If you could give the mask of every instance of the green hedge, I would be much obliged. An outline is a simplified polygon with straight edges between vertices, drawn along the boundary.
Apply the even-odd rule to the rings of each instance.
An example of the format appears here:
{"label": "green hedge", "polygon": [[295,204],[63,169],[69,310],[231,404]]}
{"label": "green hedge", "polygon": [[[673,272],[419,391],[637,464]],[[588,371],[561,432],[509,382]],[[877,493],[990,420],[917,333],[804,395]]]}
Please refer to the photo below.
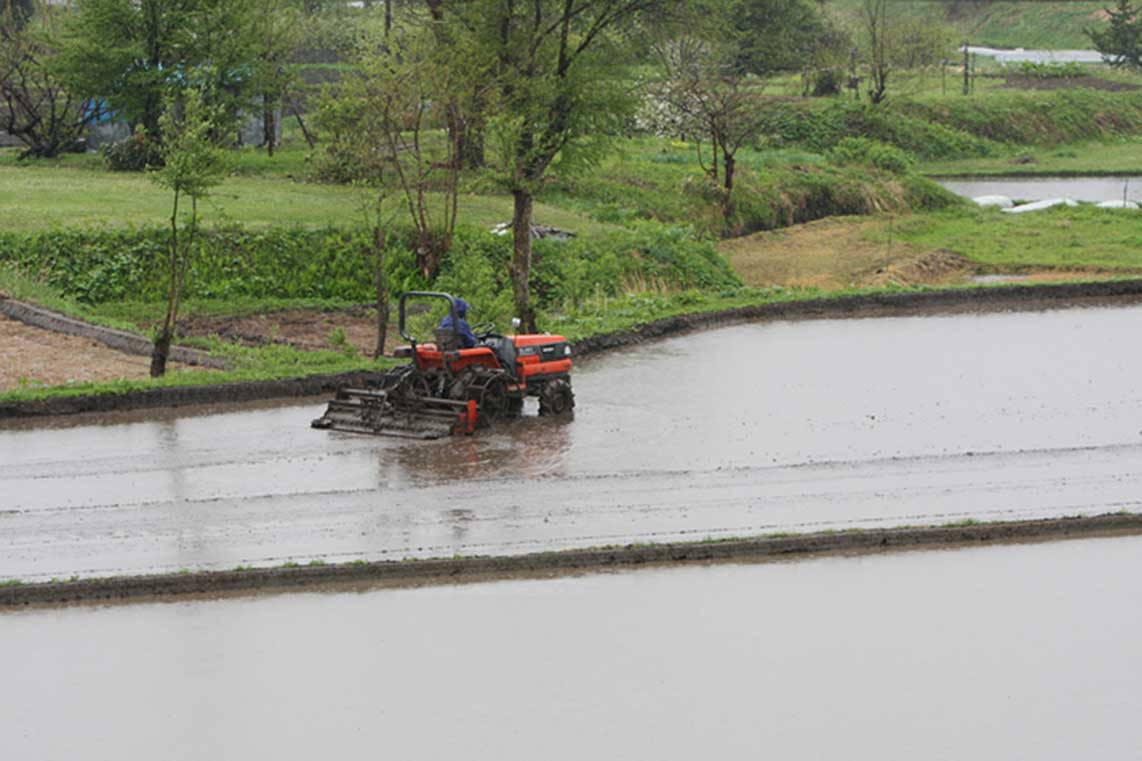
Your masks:
{"label": "green hedge", "polygon": [[[237,226],[208,230],[199,238],[185,296],[209,299],[249,298],[330,299],[364,302],[373,299],[373,279],[365,229],[290,229],[248,230]],[[689,229],[647,225],[631,230],[569,242],[537,241],[532,283],[541,305],[551,305],[599,292],[614,296],[647,283],[673,289],[718,287],[738,284],[736,276],[710,243],[697,240]],[[155,301],[164,297],[163,254],[169,233],[163,228],[118,229],[95,228],[58,230],[29,234],[0,234],[0,263],[10,262],[64,295],[88,304],[122,301]],[[387,251],[390,281],[394,293],[413,288],[435,287],[492,300],[504,298],[505,312],[510,312],[511,290],[508,272],[512,239],[478,229],[461,229],[435,283],[427,283],[417,274],[413,250],[399,241]]]}

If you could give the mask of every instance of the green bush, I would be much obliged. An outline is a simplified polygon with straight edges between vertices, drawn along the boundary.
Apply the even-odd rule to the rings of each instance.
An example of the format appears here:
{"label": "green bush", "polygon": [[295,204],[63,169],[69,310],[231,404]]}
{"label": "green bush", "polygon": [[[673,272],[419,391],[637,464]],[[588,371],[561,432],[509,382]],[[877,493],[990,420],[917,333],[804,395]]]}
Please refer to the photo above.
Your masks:
{"label": "green bush", "polygon": [[911,170],[914,164],[913,158],[897,147],[866,138],[850,138],[841,139],[827,154],[827,159],[838,166],[867,165],[896,174],[904,174]]}
{"label": "green bush", "polygon": [[[367,302],[375,298],[368,230],[278,228],[251,230],[234,226],[204,231],[197,243],[185,297],[204,299],[315,299]],[[536,241],[532,286],[540,306],[558,305],[600,292],[612,295],[648,287],[659,289],[714,288],[738,283],[732,271],[710,242],[698,241],[689,229],[646,224],[633,229],[573,242]],[[164,255],[168,232],[161,228],[119,229],[94,228],[58,230],[31,234],[0,234],[0,265],[11,264],[65,296],[86,304],[156,301],[164,297]],[[391,235],[386,264],[393,293],[429,287],[456,293],[478,305],[480,319],[501,319],[512,314],[512,291],[508,273],[512,238],[475,228],[461,228],[434,284],[423,280],[416,268],[414,250],[403,233]]]}
{"label": "green bush", "polygon": [[[185,290],[188,298],[214,298],[263,297],[337,299],[367,301],[373,297],[369,237],[364,230],[278,228],[251,230],[235,226],[201,231],[192,254],[192,271]],[[65,295],[87,304],[115,301],[145,301],[161,299],[165,289],[163,263],[170,233],[162,227],[132,229],[94,228],[0,235],[0,261],[10,261]],[[417,276],[413,252],[402,242],[403,236],[395,236],[388,257],[390,281],[396,290],[424,285]]]}
{"label": "green bush", "polygon": [[1084,76],[1088,73],[1086,68],[1081,64],[1074,62],[1057,63],[1024,61],[1020,63],[1016,71],[1020,75],[1033,78],[1044,79],[1056,79],[1075,78]]}
{"label": "green bush", "polygon": [[146,170],[149,166],[161,166],[163,162],[160,150],[157,144],[142,133],[135,133],[122,140],[100,147],[100,153],[106,167],[109,171],[141,172]]}
{"label": "green bush", "polygon": [[829,69],[820,70],[814,78],[812,96],[817,97],[823,97],[837,95],[841,93],[842,79],[841,74],[835,69]]}

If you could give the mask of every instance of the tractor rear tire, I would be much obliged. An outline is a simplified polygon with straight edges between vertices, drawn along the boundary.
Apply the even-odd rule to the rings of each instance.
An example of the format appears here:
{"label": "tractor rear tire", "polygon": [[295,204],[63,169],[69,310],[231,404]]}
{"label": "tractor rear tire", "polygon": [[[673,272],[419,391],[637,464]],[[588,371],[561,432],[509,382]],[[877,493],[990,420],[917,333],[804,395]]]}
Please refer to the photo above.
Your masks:
{"label": "tractor rear tire", "polygon": [[570,414],[575,407],[574,395],[571,388],[570,382],[564,379],[558,379],[547,382],[539,394],[539,415],[544,416],[557,416]]}

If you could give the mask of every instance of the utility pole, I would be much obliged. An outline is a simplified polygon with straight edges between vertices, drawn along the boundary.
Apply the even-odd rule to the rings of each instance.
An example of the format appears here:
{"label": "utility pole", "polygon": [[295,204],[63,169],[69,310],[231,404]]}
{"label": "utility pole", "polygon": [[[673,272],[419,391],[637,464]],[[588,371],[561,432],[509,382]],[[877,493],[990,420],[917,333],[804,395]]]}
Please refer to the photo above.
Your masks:
{"label": "utility pole", "polygon": [[965,38],[963,45],[963,95],[967,96],[970,92],[970,63],[968,46],[968,42]]}

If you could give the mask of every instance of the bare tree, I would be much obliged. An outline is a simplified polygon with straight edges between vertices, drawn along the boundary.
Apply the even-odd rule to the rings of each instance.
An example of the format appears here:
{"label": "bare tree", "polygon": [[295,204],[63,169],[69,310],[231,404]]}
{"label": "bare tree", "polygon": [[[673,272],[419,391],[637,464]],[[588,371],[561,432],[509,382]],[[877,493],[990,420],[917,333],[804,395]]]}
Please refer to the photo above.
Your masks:
{"label": "bare tree", "polygon": [[888,77],[892,71],[892,62],[890,52],[891,44],[890,40],[891,36],[889,16],[889,0],[864,0],[862,8],[862,17],[868,38],[868,62],[870,77],[869,99],[875,104],[882,102],[886,97]]}
{"label": "bare tree", "polygon": [[[728,57],[733,50],[721,50],[704,40],[693,36],[683,35],[657,47],[666,77],[651,93],[666,103],[674,128],[681,137],[695,141],[699,164],[715,184],[721,177],[722,210],[727,223],[734,213],[733,194],[736,169],[736,153],[755,139],[763,123],[760,89],[756,81],[733,66]],[[708,142],[711,150],[709,164],[704,158],[703,145]]]}
{"label": "bare tree", "polygon": [[90,123],[99,117],[99,107],[93,100],[74,96],[52,73],[51,62],[55,54],[52,42],[54,27],[52,14],[47,6],[40,7],[34,16],[29,16],[27,8],[13,3],[5,3],[0,11],[0,100],[4,104],[0,114],[0,123],[5,131],[26,145],[19,158],[56,156],[76,143]]}

